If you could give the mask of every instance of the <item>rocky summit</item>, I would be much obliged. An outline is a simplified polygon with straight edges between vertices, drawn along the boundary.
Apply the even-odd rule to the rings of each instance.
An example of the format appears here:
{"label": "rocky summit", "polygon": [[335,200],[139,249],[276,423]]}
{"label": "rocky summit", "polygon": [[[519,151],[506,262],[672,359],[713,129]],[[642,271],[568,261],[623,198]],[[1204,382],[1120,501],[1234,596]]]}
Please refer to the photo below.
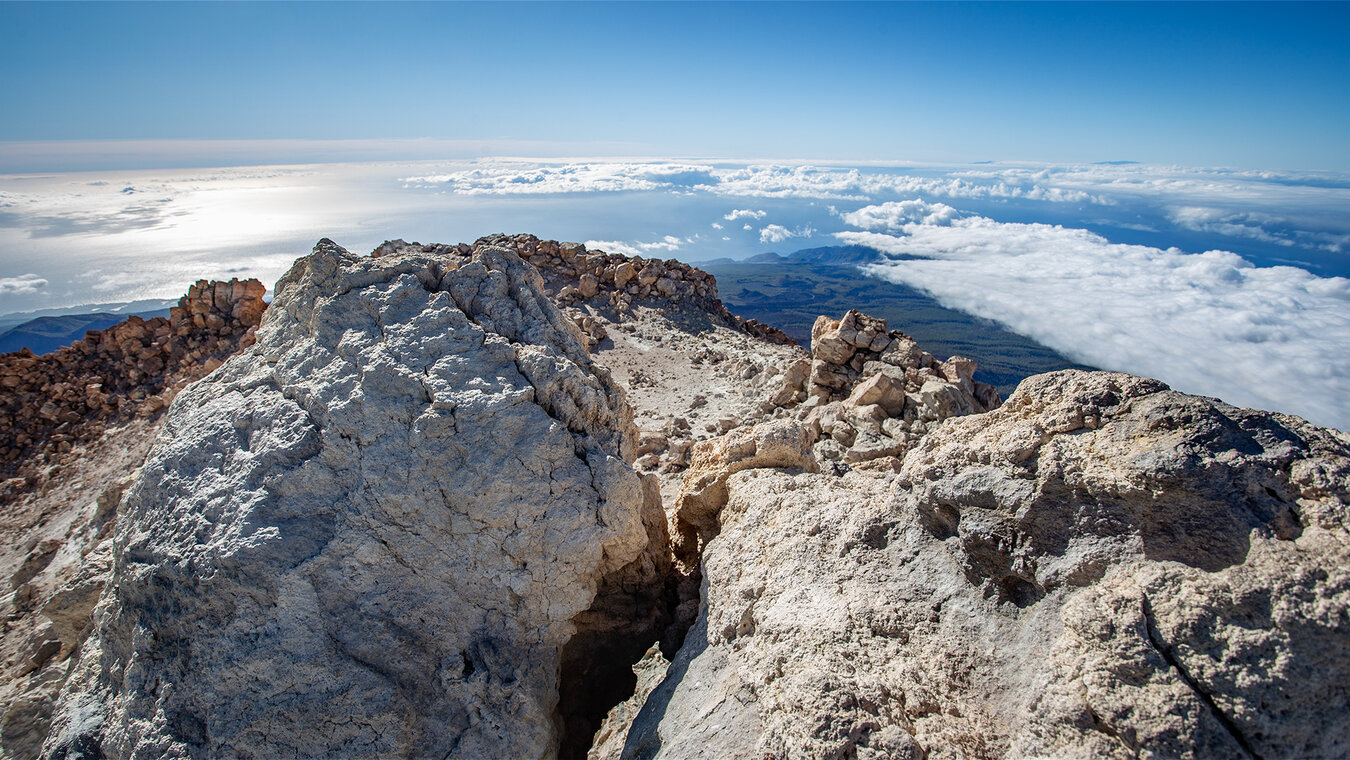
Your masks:
{"label": "rocky summit", "polygon": [[1028,378],[1004,401],[968,358],[933,356],[900,330],[859,310],[818,317],[808,346],[725,309],[712,276],[687,264],[611,254],[524,235],[494,235],[466,245],[391,242],[360,256],[324,239],[277,283],[269,306],[258,283],[199,284],[169,320],[123,323],[49,356],[0,356],[0,392],[7,418],[0,569],[10,584],[0,675],[0,751],[6,759],[283,757],[526,758],[1333,758],[1350,756],[1350,435],[1292,417],[1230,406],[1131,375],[1071,370]]}

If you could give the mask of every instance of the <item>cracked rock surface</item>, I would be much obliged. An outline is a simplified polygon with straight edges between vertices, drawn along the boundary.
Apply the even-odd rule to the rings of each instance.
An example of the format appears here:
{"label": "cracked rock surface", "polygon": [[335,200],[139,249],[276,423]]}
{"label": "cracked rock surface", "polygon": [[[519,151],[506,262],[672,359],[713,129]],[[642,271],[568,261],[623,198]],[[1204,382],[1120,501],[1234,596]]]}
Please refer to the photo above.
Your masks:
{"label": "cracked rock surface", "polygon": [[323,240],[280,281],[255,345],[176,397],[148,460],[126,494],[117,521],[115,566],[94,616],[94,629],[55,711],[45,751],[51,757],[165,758],[171,757],[390,756],[455,758],[551,756],[557,749],[556,709],[560,652],[574,632],[573,618],[590,607],[601,579],[638,559],[648,547],[642,509],[660,509],[631,468],[632,413],[622,395],[586,354],[577,331],[543,292],[538,272],[509,251],[487,247],[460,256],[406,253],[361,259]]}
{"label": "cracked rock surface", "polygon": [[1112,373],[1068,371],[1030,378],[995,412],[945,419],[908,453],[898,474],[856,470],[837,476],[775,465],[730,474],[718,534],[702,548],[703,600],[697,622],[662,682],[646,700],[623,744],[603,758],[1001,758],[1005,757],[1330,758],[1350,754],[1350,532],[1350,436],[1282,415],[1240,409],[1169,390],[1156,381]]}

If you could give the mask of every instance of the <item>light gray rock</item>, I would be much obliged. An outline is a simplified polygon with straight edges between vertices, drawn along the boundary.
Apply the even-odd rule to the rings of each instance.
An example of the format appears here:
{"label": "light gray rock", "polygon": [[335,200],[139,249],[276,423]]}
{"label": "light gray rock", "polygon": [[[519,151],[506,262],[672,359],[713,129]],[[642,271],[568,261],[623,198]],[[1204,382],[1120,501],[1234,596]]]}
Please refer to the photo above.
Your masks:
{"label": "light gray rock", "polygon": [[765,467],[816,470],[818,465],[811,447],[813,438],[808,429],[794,421],[773,421],[739,429],[721,437],[701,442],[694,446],[690,466],[673,509],[675,557],[682,559],[696,557],[698,547],[716,535],[719,514],[727,500],[726,482],[729,476],[742,470]]}
{"label": "light gray rock", "polygon": [[854,406],[879,405],[891,416],[897,416],[902,413],[906,401],[904,383],[888,375],[879,373],[859,382],[844,403]]}
{"label": "light gray rock", "polygon": [[1171,391],[1159,382],[1125,375],[1069,371],[1030,378],[997,411],[947,419],[909,451],[897,476],[853,471],[841,476],[749,468],[728,476],[716,535],[703,548],[704,596],[698,623],[631,727],[623,758],[994,758],[998,757],[1329,758],[1350,754],[1350,457],[1350,436],[1286,416],[1244,410]]}
{"label": "light gray rock", "polygon": [[95,626],[57,707],[45,751],[51,757],[162,758],[331,757],[543,758],[556,752],[559,657],[603,579],[639,559],[651,540],[653,497],[628,465],[635,434],[631,412],[618,389],[589,361],[576,328],[544,295],[538,273],[509,251],[482,247],[471,255],[388,252],[378,258],[358,258],[325,239],[280,281],[255,345],[176,397],[151,455],[127,495],[117,524],[115,566],[94,616]]}

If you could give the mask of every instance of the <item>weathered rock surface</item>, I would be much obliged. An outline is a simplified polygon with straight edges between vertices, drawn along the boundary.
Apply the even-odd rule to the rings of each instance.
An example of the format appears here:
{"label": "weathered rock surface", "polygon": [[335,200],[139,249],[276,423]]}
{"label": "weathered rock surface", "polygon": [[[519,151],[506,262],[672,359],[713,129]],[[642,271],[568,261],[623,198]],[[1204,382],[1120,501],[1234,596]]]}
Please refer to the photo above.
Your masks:
{"label": "weathered rock surface", "polygon": [[528,234],[496,234],[480,238],[471,245],[462,243],[453,245],[407,243],[401,240],[386,241],[372,252],[377,257],[397,252],[454,253],[465,255],[484,246],[509,249],[537,268],[543,277],[545,291],[557,299],[559,306],[568,309],[591,306],[610,309],[617,313],[629,312],[637,304],[654,301],[667,308],[674,305],[724,320],[753,336],[782,345],[796,344],[780,330],[752,319],[744,319],[730,313],[718,298],[715,277],[698,268],[677,260],[646,259],[588,249],[584,244],[543,240]]}
{"label": "weathered rock surface", "polygon": [[[35,478],[37,469],[84,442],[98,439],[105,426],[138,416],[149,417],[164,409],[183,385],[215,369],[225,357],[250,344],[265,307],[265,288],[258,280],[195,283],[166,318],[144,320],[137,316],[103,330],[89,331],[83,340],[41,357],[26,350],[0,355],[0,475]],[[13,487],[0,489],[0,504],[32,484],[16,483]]]}
{"label": "weathered rock surface", "polygon": [[468,255],[405,253],[361,259],[325,240],[282,279],[256,344],[174,399],[155,449],[127,494],[116,525],[116,566],[95,615],[95,628],[56,710],[46,750],[51,757],[100,756],[112,758],[325,756],[548,757],[559,747],[555,719],[561,654],[606,579],[642,574],[658,504],[627,464],[635,435],[627,402],[583,350],[577,330],[544,295],[538,273],[509,251],[484,247]]}
{"label": "weathered rock surface", "polygon": [[1350,753],[1350,602],[1350,436],[1288,417],[1244,410],[1170,391],[1158,382],[1109,373],[1064,372],[1030,378],[999,410],[947,420],[909,452],[899,475],[854,471],[839,477],[796,470],[748,469],[728,477],[719,534],[703,548],[704,598],[697,625],[613,757],[659,758],[1343,757]]}
{"label": "weathered rock surface", "polygon": [[0,514],[0,578],[9,578],[3,602],[3,636],[0,640],[0,755],[8,760],[37,758],[48,731],[53,702],[91,625],[91,613],[111,570],[113,551],[112,533],[120,496],[148,451],[154,421],[138,418],[109,432],[107,437],[87,445],[61,475],[17,496]]}
{"label": "weathered rock surface", "polygon": [[818,469],[808,431],[795,422],[779,421],[738,429],[725,436],[699,443],[694,447],[692,461],[675,504],[673,518],[676,529],[673,546],[676,558],[696,564],[700,547],[715,537],[720,526],[719,516],[728,499],[727,482],[731,475],[744,470],[762,468],[783,468],[813,471]]}

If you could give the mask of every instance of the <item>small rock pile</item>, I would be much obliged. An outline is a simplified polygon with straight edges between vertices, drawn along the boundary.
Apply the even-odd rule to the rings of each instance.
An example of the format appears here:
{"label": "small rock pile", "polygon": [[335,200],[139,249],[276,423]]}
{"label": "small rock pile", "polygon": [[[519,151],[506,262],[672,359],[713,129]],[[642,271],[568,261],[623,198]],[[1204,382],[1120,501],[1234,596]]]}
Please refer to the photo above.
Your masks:
{"label": "small rock pile", "polygon": [[259,280],[197,281],[166,318],[143,319],[135,316],[102,331],[89,331],[83,340],[41,357],[26,349],[0,356],[0,473],[14,475],[26,461],[47,462],[79,443],[98,437],[107,421],[154,415],[169,404],[178,387],[217,368],[223,358],[251,344],[265,307],[265,287]]}
{"label": "small rock pile", "polygon": [[588,249],[584,244],[540,239],[530,234],[495,234],[480,238],[471,245],[425,245],[398,240],[386,241],[371,253],[377,257],[403,251],[464,256],[484,247],[502,247],[511,250],[538,269],[545,280],[545,290],[564,308],[597,302],[621,314],[630,311],[635,303],[650,299],[661,299],[688,304],[721,317],[753,336],[781,344],[793,344],[793,340],[780,330],[752,319],[743,319],[732,314],[719,300],[714,275],[677,260],[646,259]]}
{"label": "small rock pile", "polygon": [[[886,321],[851,310],[838,320],[821,315],[813,325],[810,367],[802,391],[807,396],[797,415],[818,438],[817,451],[822,458],[851,464],[887,457],[900,457],[919,438],[945,418],[989,411],[999,406],[1000,399],[994,387],[974,380],[975,361],[955,355],[942,362],[920,348],[910,337],[899,331],[888,331]],[[804,362],[796,374],[806,374]]]}

